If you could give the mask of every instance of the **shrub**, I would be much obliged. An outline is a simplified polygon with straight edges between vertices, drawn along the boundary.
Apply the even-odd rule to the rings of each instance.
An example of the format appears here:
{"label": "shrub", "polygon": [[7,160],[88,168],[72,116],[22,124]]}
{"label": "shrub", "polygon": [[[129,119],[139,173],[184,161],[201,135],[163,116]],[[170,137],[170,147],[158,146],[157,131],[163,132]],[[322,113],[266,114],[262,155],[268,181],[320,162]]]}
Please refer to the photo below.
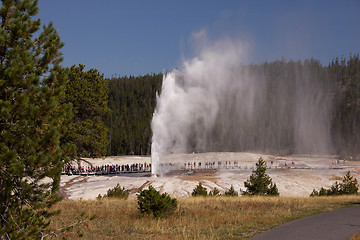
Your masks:
{"label": "shrub", "polygon": [[341,193],[344,194],[357,194],[358,190],[358,183],[357,179],[350,175],[350,171],[348,171],[346,175],[344,177],[342,181],[341,188]]}
{"label": "shrub", "polygon": [[206,197],[208,194],[206,188],[203,187],[201,183],[200,183],[195,187],[197,188],[193,189],[192,196],[202,196]]}
{"label": "shrub", "polygon": [[346,175],[343,178],[342,183],[338,183],[337,181],[329,188],[331,189],[326,189],[322,187],[318,192],[314,188],[310,196],[327,196],[346,195],[357,194],[358,190],[358,184],[357,179],[350,175],[350,171],[348,171]]}
{"label": "shrub", "polygon": [[150,185],[148,190],[141,190],[137,196],[138,204],[138,209],[140,210],[141,214],[151,215],[152,214],[154,218],[158,218],[165,217],[173,213],[177,208],[177,202],[176,198],[172,198],[166,193],[160,194],[160,192]]}
{"label": "shrub", "polygon": [[219,190],[215,187],[214,189],[209,192],[209,196],[220,196],[221,195]]}
{"label": "shrub", "polygon": [[319,194],[320,196],[327,195],[327,190],[326,189],[322,187],[319,192]]}
{"label": "shrub", "polygon": [[230,189],[223,194],[226,196],[238,196],[238,192],[235,191],[233,185],[231,185]]}
{"label": "shrub", "polygon": [[342,195],[341,185],[336,181],[330,188],[331,189],[329,189],[325,191],[322,192],[325,192],[320,194],[324,195],[328,195],[331,196]]}
{"label": "shrub", "polygon": [[[113,198],[128,199],[129,195],[129,191],[124,188],[125,187],[121,188],[121,187],[118,183],[113,189],[109,189],[105,195],[103,196],[104,198],[106,197]],[[97,198],[97,199],[101,199],[102,197],[101,195],[99,194]]]}
{"label": "shrub", "polygon": [[310,197],[319,196],[319,192],[314,189],[313,190],[310,195]]}
{"label": "shrub", "polygon": [[276,184],[272,184],[272,180],[268,174],[266,174],[266,164],[264,160],[260,157],[257,163],[256,164],[256,168],[251,175],[249,180],[247,180],[244,184],[247,189],[247,191],[243,192],[243,195],[265,195],[278,196],[279,194]]}

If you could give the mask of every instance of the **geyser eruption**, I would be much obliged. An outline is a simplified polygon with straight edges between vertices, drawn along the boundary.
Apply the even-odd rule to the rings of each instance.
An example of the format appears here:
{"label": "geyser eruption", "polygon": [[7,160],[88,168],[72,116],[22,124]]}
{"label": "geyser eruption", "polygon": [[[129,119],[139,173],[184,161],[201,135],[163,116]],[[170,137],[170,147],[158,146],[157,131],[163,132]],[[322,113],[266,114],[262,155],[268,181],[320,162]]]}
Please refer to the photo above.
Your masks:
{"label": "geyser eruption", "polygon": [[315,70],[318,62],[308,61],[303,63],[279,61],[271,64],[266,63],[259,66],[245,66],[241,64],[245,60],[246,50],[243,44],[229,39],[206,45],[200,49],[197,57],[183,62],[182,68],[171,72],[164,75],[161,94],[157,98],[157,104],[152,121],[152,174],[161,174],[160,163],[162,156],[172,153],[215,151],[255,151],[281,154],[290,153],[301,153],[312,154],[327,153],[331,145],[330,140],[330,125],[329,116],[331,104],[331,100],[324,87],[322,75]]}

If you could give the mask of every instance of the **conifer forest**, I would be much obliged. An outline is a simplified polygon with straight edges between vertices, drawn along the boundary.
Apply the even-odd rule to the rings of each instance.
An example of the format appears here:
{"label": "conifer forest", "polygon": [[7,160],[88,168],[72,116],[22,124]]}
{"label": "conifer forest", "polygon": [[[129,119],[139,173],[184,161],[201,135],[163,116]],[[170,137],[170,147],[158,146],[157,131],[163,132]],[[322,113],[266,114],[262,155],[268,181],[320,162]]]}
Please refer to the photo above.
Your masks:
{"label": "conifer forest", "polygon": [[[359,55],[351,55],[348,59],[343,57],[335,59],[325,66],[315,59],[306,60],[302,62],[281,60],[245,66],[246,70],[265,79],[266,86],[264,94],[269,106],[266,111],[256,113],[264,116],[257,119],[256,126],[266,126],[270,129],[275,129],[279,127],[276,120],[279,116],[283,118],[293,118],[293,108],[296,103],[294,98],[295,90],[306,83],[315,89],[322,89],[315,93],[314,98],[321,98],[325,107],[331,104],[329,116],[331,143],[331,148],[329,152],[343,156],[351,156],[356,157],[360,151],[360,64]],[[104,120],[109,131],[109,140],[108,155],[125,155],[129,154],[142,155],[150,155],[151,147],[151,123],[152,115],[156,106],[156,97],[161,91],[163,74],[153,74],[144,76],[116,77],[108,79],[109,97],[109,107],[112,111]],[[244,132],[248,145],[239,145],[227,137],[226,133],[217,132],[219,139],[225,139],[212,149],[214,151],[258,151],[276,154],[290,154],[295,152],[291,129],[289,124],[289,130],[280,132],[276,135],[264,132],[256,136],[252,134],[246,135],[246,129]],[[279,98],[286,98],[286,106],[280,109],[277,102]],[[252,145],[258,145],[256,149],[252,149]]]}

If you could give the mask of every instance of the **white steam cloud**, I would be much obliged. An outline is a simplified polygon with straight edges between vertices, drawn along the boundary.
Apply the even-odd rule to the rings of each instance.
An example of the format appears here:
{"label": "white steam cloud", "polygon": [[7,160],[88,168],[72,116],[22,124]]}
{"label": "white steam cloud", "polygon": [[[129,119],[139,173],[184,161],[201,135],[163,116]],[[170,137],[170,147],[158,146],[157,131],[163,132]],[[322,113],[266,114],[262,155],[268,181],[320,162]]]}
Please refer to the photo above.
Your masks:
{"label": "white steam cloud", "polygon": [[[291,69],[296,73],[292,81],[296,87],[292,90],[287,89],[286,80],[279,79],[278,83],[273,90],[265,74],[253,67],[241,65],[246,61],[247,45],[240,42],[227,39],[211,43],[206,39],[206,33],[200,32],[195,37],[204,45],[199,45],[198,56],[184,61],[180,70],[174,70],[164,75],[161,94],[157,98],[157,106],[152,119],[152,173],[161,175],[160,162],[165,154],[198,151],[267,151],[284,152],[288,151],[309,153],[318,152],[326,152],[330,144],[329,122],[326,117],[329,113],[330,105],[328,99],[320,93],[317,88],[308,77],[306,69]],[[289,146],[295,149],[286,150]]]}

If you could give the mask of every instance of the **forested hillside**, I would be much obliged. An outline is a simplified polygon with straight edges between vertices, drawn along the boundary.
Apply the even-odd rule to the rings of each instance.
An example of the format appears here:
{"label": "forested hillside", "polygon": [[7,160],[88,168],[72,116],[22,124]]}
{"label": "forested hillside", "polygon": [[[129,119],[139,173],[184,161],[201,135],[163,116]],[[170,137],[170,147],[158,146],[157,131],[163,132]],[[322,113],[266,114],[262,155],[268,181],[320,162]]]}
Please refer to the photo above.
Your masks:
{"label": "forested hillside", "polygon": [[[244,122],[226,128],[228,132],[224,132],[225,119],[231,118],[231,112],[224,109],[231,107],[224,104],[221,110],[226,115],[218,123],[212,133],[220,139],[206,151],[246,151],[250,150],[278,154],[289,154],[297,152],[295,141],[303,141],[302,151],[315,152],[313,148],[322,147],[330,153],[355,156],[360,153],[360,65],[359,54],[347,59],[337,59],[325,67],[313,59],[300,62],[282,60],[255,65],[248,66],[238,71],[245,71],[256,79],[256,88],[262,88],[261,93],[258,97],[267,107],[262,106],[258,101],[255,122]],[[140,155],[150,154],[151,146],[151,120],[156,104],[156,92],[161,91],[162,73],[137,77],[123,77],[109,79],[109,106],[112,110],[111,116],[106,120],[107,125],[110,130],[110,144],[108,154],[115,155],[135,154]],[[320,112],[315,108],[305,113],[317,115],[318,119],[325,118],[317,125],[309,128],[312,117],[308,118],[309,124],[293,124],[294,119],[303,117],[301,109],[310,107],[314,105],[322,106]],[[318,143],[312,135],[322,128],[326,128],[329,139],[329,143]],[[230,129],[241,127],[241,132]],[[300,131],[303,139],[294,136],[299,134]],[[254,131],[258,128],[264,131]],[[233,135],[241,133],[241,136]],[[322,126],[323,122],[327,126]]]}
{"label": "forested hillside", "polygon": [[360,62],[359,55],[354,56],[350,56],[350,60],[342,59],[337,59],[331,63],[328,67],[331,76],[335,78],[336,85],[336,89],[334,110],[332,118],[332,136],[334,140],[334,145],[336,148],[336,154],[356,156],[360,159],[360,85]]}
{"label": "forested hillside", "polygon": [[156,105],[156,93],[161,91],[162,78],[162,74],[153,74],[144,76],[132,77],[134,76],[114,78],[108,80],[109,90],[109,106],[112,112],[105,122],[110,130],[109,139],[110,137],[110,144],[108,153],[111,155],[124,155],[128,154],[145,155],[150,154],[151,144],[151,130],[150,125],[153,112]]}

